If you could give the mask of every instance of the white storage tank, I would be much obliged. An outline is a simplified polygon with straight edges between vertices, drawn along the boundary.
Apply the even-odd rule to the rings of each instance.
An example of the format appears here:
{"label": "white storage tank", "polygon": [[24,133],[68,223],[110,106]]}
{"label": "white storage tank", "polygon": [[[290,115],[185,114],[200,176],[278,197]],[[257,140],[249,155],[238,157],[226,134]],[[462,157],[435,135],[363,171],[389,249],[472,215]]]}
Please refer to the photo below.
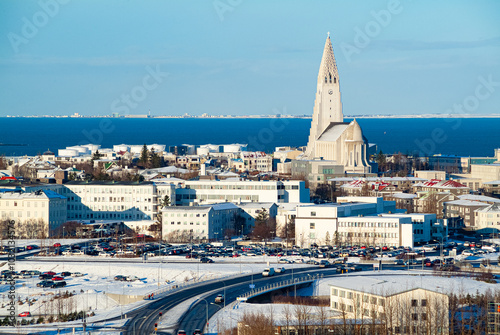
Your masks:
{"label": "white storage tank", "polygon": [[84,147],[88,148],[88,149],[91,153],[95,153],[96,151],[101,149],[101,145],[95,144],[85,144],[87,145],[82,145],[82,147]]}
{"label": "white storage tank", "polygon": [[224,145],[223,148],[224,153],[233,153],[240,152],[241,150],[241,145],[239,144],[231,144],[229,145]]}
{"label": "white storage tank", "polygon": [[210,149],[208,147],[205,146],[197,148],[197,154],[201,156],[208,156],[210,152]]}
{"label": "white storage tank", "polygon": [[210,152],[218,152],[216,153],[220,152],[220,147],[219,145],[215,145],[209,144],[207,145],[210,150]]}
{"label": "white storage tank", "polygon": [[66,147],[66,149],[71,149],[75,150],[81,155],[90,154],[90,150],[86,147],[80,146],[73,146],[69,147]]}
{"label": "white storage tank", "polygon": [[130,150],[130,146],[125,144],[122,144],[118,145],[113,145],[113,151],[115,152],[128,151]]}
{"label": "white storage tank", "polygon": [[153,144],[149,146],[148,145],[148,150],[149,150],[153,149],[156,153],[160,153],[165,151],[166,145],[157,144]]}
{"label": "white storage tank", "polygon": [[61,157],[74,157],[79,156],[79,152],[73,149],[59,149],[58,152],[58,156]]}
{"label": "white storage tank", "polygon": [[130,152],[133,154],[140,154],[142,151],[143,145],[131,145],[130,148]]}

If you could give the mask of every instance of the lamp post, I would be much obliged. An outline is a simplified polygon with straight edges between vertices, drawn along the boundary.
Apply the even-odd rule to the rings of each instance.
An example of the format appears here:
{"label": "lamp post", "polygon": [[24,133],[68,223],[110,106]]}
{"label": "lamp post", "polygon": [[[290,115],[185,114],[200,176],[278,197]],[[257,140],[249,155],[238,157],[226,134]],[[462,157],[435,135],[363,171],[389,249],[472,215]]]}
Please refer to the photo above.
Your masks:
{"label": "lamp post", "polygon": [[203,298],[199,298],[204,301],[205,301],[206,305],[206,328],[208,332],[209,321],[208,316],[208,310],[209,304],[207,300]]}

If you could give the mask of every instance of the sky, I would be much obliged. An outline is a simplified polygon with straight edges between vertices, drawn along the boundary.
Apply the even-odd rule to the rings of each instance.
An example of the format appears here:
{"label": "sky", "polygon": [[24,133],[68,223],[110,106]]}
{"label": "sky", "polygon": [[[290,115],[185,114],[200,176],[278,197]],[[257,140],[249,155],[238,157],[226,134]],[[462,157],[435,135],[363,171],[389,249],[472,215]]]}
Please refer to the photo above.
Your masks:
{"label": "sky", "polygon": [[0,6],[0,115],[102,115],[119,114],[190,115],[251,115],[275,114],[312,115],[319,67],[326,37],[330,34],[339,71],[344,115],[469,113],[479,115],[500,113],[500,1],[422,0],[381,1],[297,0],[57,0],[2,0]]}

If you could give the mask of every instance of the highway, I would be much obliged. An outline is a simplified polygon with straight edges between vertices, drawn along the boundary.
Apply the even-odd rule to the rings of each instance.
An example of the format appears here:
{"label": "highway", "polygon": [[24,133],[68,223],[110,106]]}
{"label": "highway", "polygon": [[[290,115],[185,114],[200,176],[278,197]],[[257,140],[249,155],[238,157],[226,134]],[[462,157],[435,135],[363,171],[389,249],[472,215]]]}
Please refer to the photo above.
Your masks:
{"label": "highway", "polygon": [[[158,334],[163,334],[167,335],[176,334],[177,329],[185,329],[189,335],[196,329],[203,329],[206,322],[207,305],[208,303],[208,316],[209,318],[219,310],[218,306],[209,303],[213,302],[217,294],[224,292],[224,285],[226,288],[226,304],[230,304],[240,295],[250,290],[249,285],[252,281],[252,275],[247,275],[242,277],[230,278],[225,280],[206,284],[201,284],[194,287],[187,288],[158,300],[136,311],[127,314],[127,317],[132,319],[127,323],[125,334],[152,334],[154,329],[154,324],[159,322],[159,313],[162,312],[162,325],[167,320],[169,321],[165,323],[171,324],[172,320],[168,319],[169,310],[186,300],[202,294],[208,294],[207,298],[196,303],[192,307],[184,316],[178,325],[176,325],[170,329],[166,329],[159,327]],[[264,278],[260,274],[254,274],[253,281],[257,288],[269,284],[293,278],[291,272],[284,274],[278,274],[272,277]],[[335,269],[329,269],[319,270],[316,268],[302,268],[294,270],[294,278],[306,277],[314,272],[335,273]]]}

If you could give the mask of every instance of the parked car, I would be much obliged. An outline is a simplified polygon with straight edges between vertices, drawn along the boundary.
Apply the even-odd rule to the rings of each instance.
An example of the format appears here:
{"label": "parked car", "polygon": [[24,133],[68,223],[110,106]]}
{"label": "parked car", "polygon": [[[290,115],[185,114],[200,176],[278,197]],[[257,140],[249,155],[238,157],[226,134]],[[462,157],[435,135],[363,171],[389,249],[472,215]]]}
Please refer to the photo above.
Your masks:
{"label": "parked car", "polygon": [[62,272],[61,275],[63,277],[67,277],[71,276],[71,272],[70,272],[64,271],[66,272]]}
{"label": "parked car", "polygon": [[119,281],[126,281],[127,279],[127,277],[122,275],[116,275],[114,278],[114,280]]}
{"label": "parked car", "polygon": [[57,274],[56,273],[52,271],[48,271],[46,272],[43,273],[46,274],[53,276]]}
{"label": "parked car", "polygon": [[286,268],[282,267],[277,267],[279,268],[276,268],[275,272],[278,273],[284,273],[286,272]]}
{"label": "parked car", "polygon": [[215,303],[220,303],[224,302],[224,295],[222,294],[218,294],[215,299]]}
{"label": "parked car", "polygon": [[283,259],[281,259],[277,262],[281,264],[287,264],[291,262],[287,259],[282,258]]}
{"label": "parked car", "polygon": [[21,317],[31,317],[31,313],[27,311],[21,313],[20,312],[18,316]]}
{"label": "parked car", "polygon": [[53,278],[52,276],[52,281],[62,281],[65,279],[61,276],[54,276]]}
{"label": "parked car", "polygon": [[321,268],[325,268],[330,266],[330,263],[326,260],[321,260],[319,263],[319,267]]}
{"label": "parked car", "polygon": [[59,281],[55,282],[49,287],[54,288],[64,287],[66,286],[66,282],[64,281]]}
{"label": "parked car", "polygon": [[73,277],[79,277],[83,276],[83,274],[79,272],[75,272],[70,275]]}
{"label": "parked car", "polygon": [[46,279],[50,279],[54,276],[52,275],[50,275],[46,273],[43,273],[39,275],[39,279],[42,280]]}
{"label": "parked car", "polygon": [[202,335],[202,331],[199,329],[195,329],[193,333],[193,335]]}
{"label": "parked car", "polygon": [[126,277],[126,281],[134,281],[139,280],[139,277],[132,275]]}
{"label": "parked car", "polygon": [[215,262],[211,259],[207,257],[202,257],[200,260],[200,262],[205,263],[213,263]]}
{"label": "parked car", "polygon": [[36,284],[37,287],[45,288],[46,287],[50,287],[54,282],[50,280],[43,280]]}
{"label": "parked car", "polygon": [[178,335],[187,335],[187,334],[185,330],[179,330],[177,334]]}

